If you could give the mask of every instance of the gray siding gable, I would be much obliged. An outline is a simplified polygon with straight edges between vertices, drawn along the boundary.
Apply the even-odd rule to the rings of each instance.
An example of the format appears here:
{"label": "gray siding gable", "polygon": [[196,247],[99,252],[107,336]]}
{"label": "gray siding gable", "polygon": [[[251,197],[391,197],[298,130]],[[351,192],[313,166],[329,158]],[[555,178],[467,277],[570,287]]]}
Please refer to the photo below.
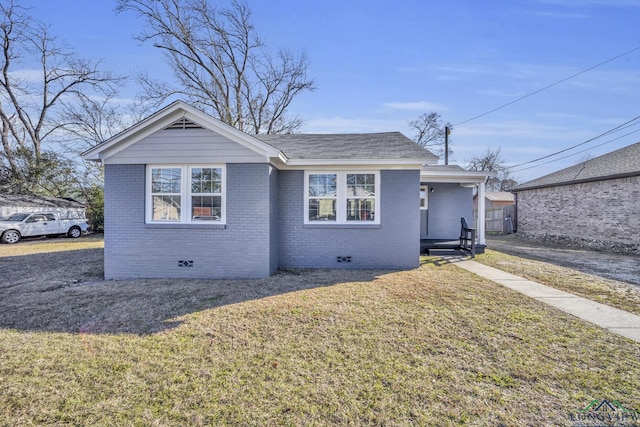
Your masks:
{"label": "gray siding gable", "polygon": [[[245,133],[214,118],[210,115],[181,101],[176,101],[171,104],[100,144],[86,151],[82,155],[86,160],[101,161],[105,164],[142,164],[153,160],[153,158],[146,158],[134,150],[132,155],[138,160],[123,155],[121,159],[111,159],[123,150],[129,151],[131,147],[146,138],[168,129],[180,131],[190,131],[207,130],[219,136],[224,137],[225,142],[234,141],[239,145],[259,155],[268,160],[273,157],[278,157],[281,153],[276,149],[252,136]],[[184,133],[185,137],[194,136],[198,133]],[[173,154],[180,154],[179,150],[174,150]],[[186,144],[180,148],[189,149]]]}
{"label": "gray siding gable", "polygon": [[201,163],[205,164],[220,163],[251,163],[268,162],[269,159],[213,131],[205,129],[165,129],[154,133],[121,150],[112,156],[106,159],[105,164],[186,164]]}

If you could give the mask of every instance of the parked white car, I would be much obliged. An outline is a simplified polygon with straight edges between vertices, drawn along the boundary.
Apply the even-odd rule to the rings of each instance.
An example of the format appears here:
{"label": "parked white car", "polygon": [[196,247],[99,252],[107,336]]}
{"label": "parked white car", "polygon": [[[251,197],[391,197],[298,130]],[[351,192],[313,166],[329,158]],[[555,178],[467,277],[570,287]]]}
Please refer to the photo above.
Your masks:
{"label": "parked white car", "polygon": [[85,218],[61,218],[59,214],[47,212],[40,212],[34,213],[27,212],[23,213],[16,213],[5,219],[0,219],[0,242],[11,244],[16,243],[23,237],[51,235],[66,235],[72,238],[77,238],[87,231],[88,225]]}

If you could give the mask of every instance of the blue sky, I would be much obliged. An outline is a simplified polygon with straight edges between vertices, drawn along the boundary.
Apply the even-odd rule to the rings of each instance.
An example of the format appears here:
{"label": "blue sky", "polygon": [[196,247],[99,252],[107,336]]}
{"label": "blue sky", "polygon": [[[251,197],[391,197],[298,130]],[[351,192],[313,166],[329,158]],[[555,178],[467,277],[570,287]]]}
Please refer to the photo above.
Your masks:
{"label": "blue sky", "polygon": [[[501,148],[503,157],[510,166],[526,162],[582,142],[640,115],[640,50],[634,52],[486,116],[470,121],[465,121],[640,46],[640,0],[524,0],[520,1],[340,0],[308,1],[248,0],[257,30],[269,47],[306,51],[311,63],[309,74],[316,79],[318,90],[298,97],[290,109],[305,120],[304,133],[369,132],[400,131],[413,138],[407,123],[425,112],[435,111],[452,124],[453,162],[461,163],[488,148]],[[129,76],[143,69],[158,77],[172,79],[161,53],[149,45],[142,46],[132,38],[143,23],[130,14],[116,15],[113,11],[115,0],[26,0],[35,16],[52,26],[52,31],[83,57],[102,58],[104,68]],[[596,156],[639,141],[640,131],[596,148],[591,147],[639,129],[640,125],[581,146],[591,150],[563,160],[514,173],[521,183],[576,163],[586,154]],[[122,97],[134,97],[136,87],[129,85]]]}

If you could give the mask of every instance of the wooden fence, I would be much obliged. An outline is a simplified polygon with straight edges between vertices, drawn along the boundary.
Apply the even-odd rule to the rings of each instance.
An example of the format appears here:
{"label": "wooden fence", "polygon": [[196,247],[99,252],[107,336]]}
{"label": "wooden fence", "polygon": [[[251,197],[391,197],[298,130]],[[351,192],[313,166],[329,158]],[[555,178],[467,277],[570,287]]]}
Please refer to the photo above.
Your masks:
{"label": "wooden fence", "polygon": [[[512,205],[502,207],[486,209],[485,214],[485,231],[488,233],[513,233],[515,213],[515,206]],[[474,209],[474,221],[477,228],[477,210]]]}

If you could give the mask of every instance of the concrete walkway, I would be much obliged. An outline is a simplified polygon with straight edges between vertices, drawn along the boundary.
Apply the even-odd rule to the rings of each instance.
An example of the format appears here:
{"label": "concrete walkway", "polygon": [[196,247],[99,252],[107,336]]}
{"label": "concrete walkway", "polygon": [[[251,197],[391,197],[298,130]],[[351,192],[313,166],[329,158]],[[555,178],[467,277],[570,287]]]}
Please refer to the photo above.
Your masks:
{"label": "concrete walkway", "polygon": [[640,343],[640,316],[618,309],[550,287],[537,283],[492,267],[486,266],[475,261],[453,256],[451,257],[443,257],[447,262],[452,263],[459,267],[555,307],[561,310],[613,332]]}

